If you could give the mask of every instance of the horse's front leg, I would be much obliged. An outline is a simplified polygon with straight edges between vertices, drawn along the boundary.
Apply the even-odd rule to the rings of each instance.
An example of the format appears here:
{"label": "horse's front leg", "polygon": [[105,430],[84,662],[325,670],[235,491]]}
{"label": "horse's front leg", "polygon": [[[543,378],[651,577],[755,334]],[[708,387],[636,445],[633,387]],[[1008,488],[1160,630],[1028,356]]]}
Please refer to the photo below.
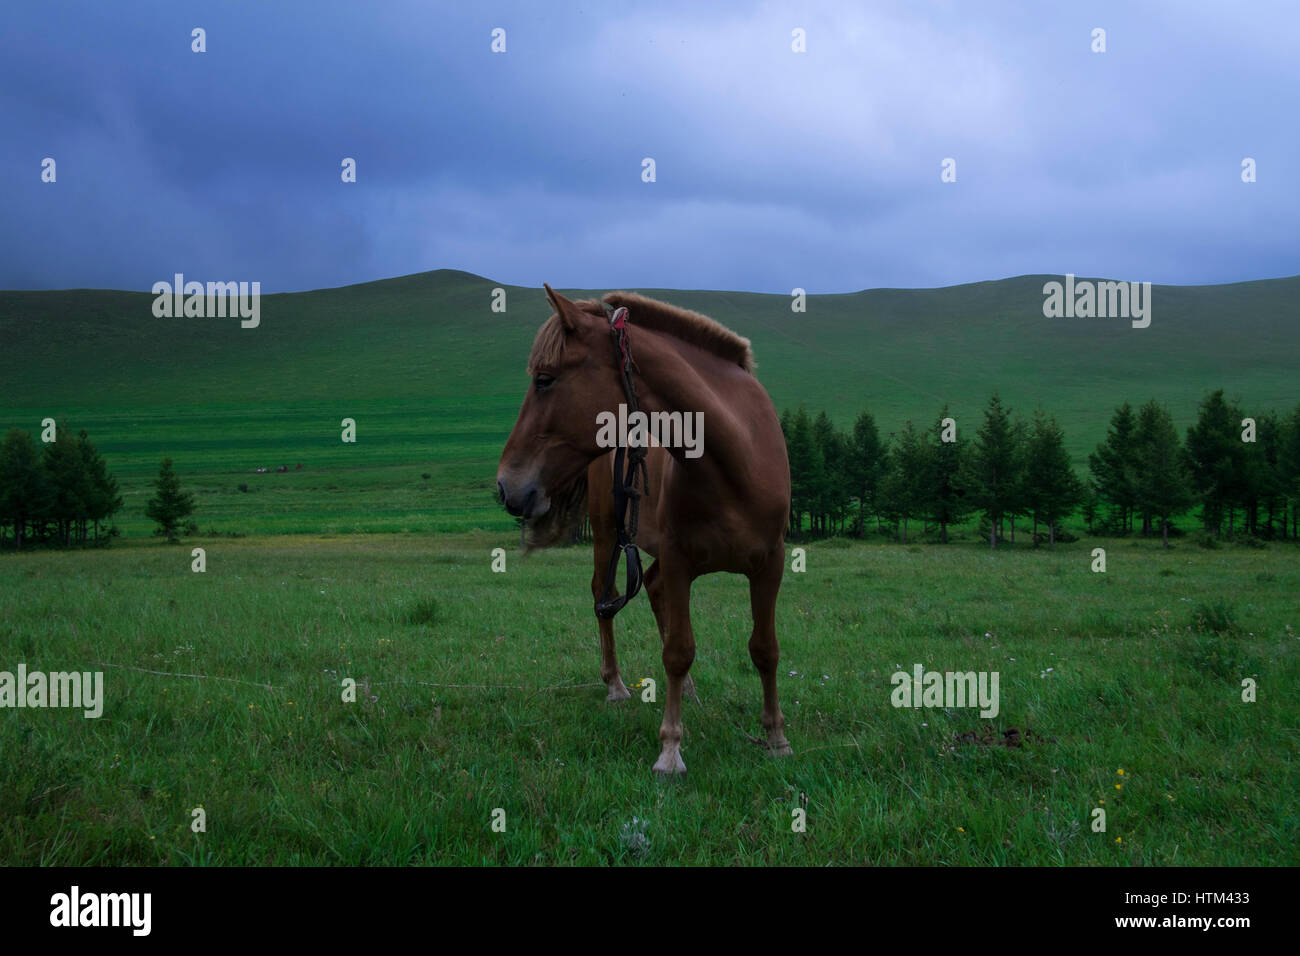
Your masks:
{"label": "horse's front leg", "polygon": [[[613,703],[629,699],[631,695],[622,678],[616,655],[613,626],[613,620],[597,619],[600,638],[601,660],[600,675],[608,690],[606,701]],[[604,584],[604,576],[598,553],[597,558],[597,569],[592,580],[592,592],[595,599],[599,600],[603,596]]]}

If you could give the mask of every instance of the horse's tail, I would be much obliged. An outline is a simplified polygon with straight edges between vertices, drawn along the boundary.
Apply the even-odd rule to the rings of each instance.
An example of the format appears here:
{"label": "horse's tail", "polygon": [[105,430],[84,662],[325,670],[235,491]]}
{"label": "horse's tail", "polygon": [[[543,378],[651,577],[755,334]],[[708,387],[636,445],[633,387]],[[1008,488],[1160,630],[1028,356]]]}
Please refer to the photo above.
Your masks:
{"label": "horse's tail", "polygon": [[576,532],[588,517],[588,483],[587,470],[583,469],[579,477],[551,496],[551,507],[538,519],[525,523],[522,538],[523,549],[525,553],[573,540]]}

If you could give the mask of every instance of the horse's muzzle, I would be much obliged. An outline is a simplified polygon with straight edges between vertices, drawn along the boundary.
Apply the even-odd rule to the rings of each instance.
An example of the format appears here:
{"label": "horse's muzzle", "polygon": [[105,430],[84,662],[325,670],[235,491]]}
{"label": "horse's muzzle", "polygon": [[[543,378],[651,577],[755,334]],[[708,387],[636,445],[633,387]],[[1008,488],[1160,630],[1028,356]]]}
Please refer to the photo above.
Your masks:
{"label": "horse's muzzle", "polygon": [[521,517],[527,520],[533,518],[538,510],[539,501],[545,500],[534,480],[517,489],[508,488],[503,480],[498,478],[498,498],[504,505],[509,514],[516,517]]}

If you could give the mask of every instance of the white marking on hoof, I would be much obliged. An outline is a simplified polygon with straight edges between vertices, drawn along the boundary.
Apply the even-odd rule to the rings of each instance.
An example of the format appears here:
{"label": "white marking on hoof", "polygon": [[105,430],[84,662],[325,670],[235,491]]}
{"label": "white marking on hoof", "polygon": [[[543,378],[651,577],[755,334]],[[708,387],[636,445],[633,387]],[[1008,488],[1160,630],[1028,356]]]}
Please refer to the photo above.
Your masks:
{"label": "white marking on hoof", "polygon": [[608,684],[608,693],[606,701],[612,703],[620,702],[631,698],[631,694],[620,677],[617,677]]}
{"label": "white marking on hoof", "polygon": [[653,768],[656,773],[667,776],[678,775],[685,775],[686,769],[678,748],[674,747],[664,749]]}

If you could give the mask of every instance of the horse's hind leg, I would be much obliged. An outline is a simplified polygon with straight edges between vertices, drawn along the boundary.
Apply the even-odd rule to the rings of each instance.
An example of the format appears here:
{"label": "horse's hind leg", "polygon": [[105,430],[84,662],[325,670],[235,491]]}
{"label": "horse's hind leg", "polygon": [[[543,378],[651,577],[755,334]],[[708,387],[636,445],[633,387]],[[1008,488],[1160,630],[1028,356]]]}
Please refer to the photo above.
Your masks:
{"label": "horse's hind leg", "polygon": [[[662,656],[666,680],[664,714],[660,730],[661,753],[653,768],[658,773],[672,775],[686,773],[686,768],[680,752],[683,730],[681,718],[681,704],[684,682],[694,658],[696,649],[689,611],[691,578],[681,562],[669,561],[662,572],[662,615],[666,625]],[[665,555],[661,552],[661,562]]]}
{"label": "horse's hind leg", "polygon": [[[666,627],[667,623],[666,610],[663,604],[663,587],[659,575],[659,563],[656,559],[645,572],[644,584],[648,599],[655,617],[661,641],[661,648],[666,639]],[[683,694],[700,703],[695,688],[692,676],[688,673],[685,677],[683,683]]]}
{"label": "horse's hind leg", "polygon": [[784,718],[779,705],[776,679],[779,660],[779,649],[775,627],[776,602],[784,570],[783,551],[778,551],[763,569],[749,576],[753,622],[753,631],[748,645],[751,658],[760,675],[763,693],[762,724],[766,732],[768,750],[775,755],[789,755],[792,751],[784,732]]}

